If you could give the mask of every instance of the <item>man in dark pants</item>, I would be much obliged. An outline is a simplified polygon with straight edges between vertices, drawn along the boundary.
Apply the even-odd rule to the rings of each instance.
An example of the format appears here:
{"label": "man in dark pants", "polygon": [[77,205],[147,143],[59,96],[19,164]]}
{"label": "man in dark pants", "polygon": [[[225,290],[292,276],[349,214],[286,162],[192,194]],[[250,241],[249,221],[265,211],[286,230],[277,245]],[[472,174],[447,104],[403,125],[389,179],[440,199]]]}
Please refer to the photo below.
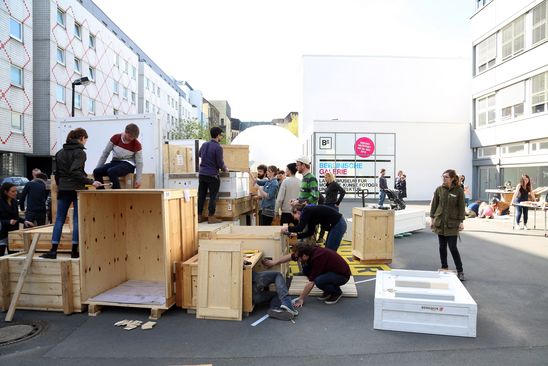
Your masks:
{"label": "man in dark pants", "polygon": [[[281,272],[271,271],[266,271],[262,272],[252,272],[252,300],[255,305],[269,303],[268,316],[281,320],[290,320],[298,315],[298,311],[294,309],[291,298],[288,295],[288,291],[285,279]],[[269,287],[271,284],[276,284],[276,292],[270,291]]]}
{"label": "man in dark pants", "polygon": [[387,182],[385,175],[386,174],[386,170],[384,168],[380,170],[379,181],[379,200],[378,204],[379,208],[382,208],[383,206],[386,195],[385,190],[388,189]]}
{"label": "man in dark pants", "polygon": [[[38,172],[34,179],[26,184],[23,190],[19,204],[22,211],[25,210],[25,227],[38,226],[46,225],[46,202],[48,195],[46,187],[47,176],[44,173]],[[26,211],[25,208],[25,201],[26,203]]]}
{"label": "man in dark pants", "polygon": [[223,132],[220,127],[212,127],[210,131],[211,140],[203,144],[199,151],[200,162],[199,171],[198,206],[199,222],[206,221],[202,214],[208,190],[209,191],[208,222],[210,224],[223,222],[215,216],[217,195],[220,187],[219,170],[228,171],[223,158],[223,149],[219,143],[223,136]]}

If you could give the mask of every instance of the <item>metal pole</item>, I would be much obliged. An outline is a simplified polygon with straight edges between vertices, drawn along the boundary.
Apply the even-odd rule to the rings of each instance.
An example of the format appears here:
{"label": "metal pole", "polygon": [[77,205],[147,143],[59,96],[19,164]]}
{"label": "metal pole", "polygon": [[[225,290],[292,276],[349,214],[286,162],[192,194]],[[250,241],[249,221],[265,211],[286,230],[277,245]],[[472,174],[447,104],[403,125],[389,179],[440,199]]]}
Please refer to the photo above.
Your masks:
{"label": "metal pole", "polygon": [[75,107],[74,103],[75,97],[75,85],[76,84],[72,83],[72,103],[71,116],[74,117],[75,115]]}

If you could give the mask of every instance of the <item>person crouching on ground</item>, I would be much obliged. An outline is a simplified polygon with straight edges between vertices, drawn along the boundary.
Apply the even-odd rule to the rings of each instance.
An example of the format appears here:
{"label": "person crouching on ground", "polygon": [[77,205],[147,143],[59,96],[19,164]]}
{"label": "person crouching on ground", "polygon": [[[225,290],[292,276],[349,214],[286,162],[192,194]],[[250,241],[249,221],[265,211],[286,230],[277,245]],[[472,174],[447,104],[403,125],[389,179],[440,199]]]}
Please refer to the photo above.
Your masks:
{"label": "person crouching on ground", "polygon": [[269,267],[292,260],[300,262],[302,266],[304,275],[306,275],[309,281],[305,286],[301,294],[293,303],[294,307],[297,308],[304,306],[304,300],[315,286],[324,292],[319,299],[327,304],[336,304],[342,296],[342,291],[340,287],[348,282],[351,274],[350,268],[347,262],[337,253],[329,249],[318,247],[314,245],[306,243],[298,243],[295,247],[295,252],[281,257],[276,260],[266,260],[262,262]]}
{"label": "person crouching on ground", "polygon": [[[269,271],[258,272],[252,271],[252,300],[255,305],[267,303],[268,302],[270,307],[267,314],[271,317],[282,320],[290,320],[298,315],[298,311],[294,309],[292,301],[289,295],[285,279],[281,272]],[[276,292],[270,291],[269,284],[275,284],[276,288]],[[267,263],[268,259],[263,259],[263,263]]]}
{"label": "person crouching on ground", "polygon": [[[125,132],[113,135],[107,144],[98,162],[97,167],[93,170],[94,179],[103,184],[103,177],[108,176],[112,185],[112,189],[121,189],[119,178],[131,173],[136,172],[135,177],[134,188],[139,188],[141,184],[141,180],[143,167],[143,162],[142,147],[140,143],[137,139],[140,133],[138,125],[132,123],[125,126]],[[112,153],[112,159],[110,163],[105,163],[111,151]]]}
{"label": "person crouching on ground", "polygon": [[439,245],[439,251],[442,269],[448,269],[447,256],[447,246],[449,246],[457,271],[458,278],[462,281],[464,280],[463,268],[461,258],[457,246],[457,239],[459,232],[464,229],[463,222],[465,218],[465,210],[464,193],[463,189],[460,185],[460,181],[454,169],[448,169],[442,175],[443,183],[435,190],[430,210],[431,224],[432,231],[438,235]]}
{"label": "person crouching on ground", "polygon": [[500,200],[496,198],[493,198],[491,202],[491,206],[494,211],[496,215],[501,216],[505,215],[509,215],[510,211],[509,204]]}
{"label": "person crouching on ground", "polygon": [[478,218],[485,218],[490,219],[494,218],[494,211],[492,207],[488,204],[485,202],[480,203],[479,212]]}

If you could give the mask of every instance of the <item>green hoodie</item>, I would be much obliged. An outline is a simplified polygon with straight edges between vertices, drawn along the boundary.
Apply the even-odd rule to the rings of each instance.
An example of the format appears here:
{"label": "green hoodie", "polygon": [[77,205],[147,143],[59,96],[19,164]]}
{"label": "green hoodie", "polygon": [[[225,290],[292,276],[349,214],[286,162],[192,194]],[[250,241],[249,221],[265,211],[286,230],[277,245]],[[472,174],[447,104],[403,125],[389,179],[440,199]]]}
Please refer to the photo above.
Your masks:
{"label": "green hoodie", "polygon": [[465,218],[465,210],[464,191],[462,187],[453,185],[449,188],[442,185],[438,187],[434,193],[434,196],[431,204],[430,215],[433,225],[433,230],[436,234],[446,236],[457,236],[459,231],[459,226]]}

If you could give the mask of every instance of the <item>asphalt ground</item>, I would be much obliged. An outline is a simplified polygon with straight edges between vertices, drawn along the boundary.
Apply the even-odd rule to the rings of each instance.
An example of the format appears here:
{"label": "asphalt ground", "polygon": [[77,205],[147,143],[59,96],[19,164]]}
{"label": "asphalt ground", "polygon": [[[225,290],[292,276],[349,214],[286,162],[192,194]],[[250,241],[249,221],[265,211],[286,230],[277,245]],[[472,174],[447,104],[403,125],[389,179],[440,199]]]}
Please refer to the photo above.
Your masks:
{"label": "asphalt ground", "polygon": [[[0,348],[0,365],[198,365],[202,364],[223,365],[469,365],[548,365],[548,240],[543,233],[543,213],[537,215],[537,230],[512,230],[512,220],[466,220],[459,244],[466,278],[464,284],[478,305],[477,338],[469,338],[373,330],[374,300],[374,281],[357,284],[359,298],[342,298],[337,305],[327,305],[313,298],[308,298],[294,323],[268,319],[252,328],[251,324],[262,317],[267,309],[261,306],[241,321],[198,320],[181,309],[173,309],[163,314],[155,328],[147,331],[139,330],[125,331],[112,325],[122,319],[147,320],[148,312],[141,309],[107,308],[97,317],[88,317],[86,313],[67,316],[55,312],[16,311],[14,321],[41,321],[48,325],[41,334],[29,340]],[[426,229],[395,241],[395,256],[391,268],[434,270],[439,268],[437,237]],[[348,218],[353,206],[360,206],[361,202],[347,201],[340,209]],[[410,207],[428,210],[427,205],[419,203]],[[357,281],[371,276],[355,277]]]}

